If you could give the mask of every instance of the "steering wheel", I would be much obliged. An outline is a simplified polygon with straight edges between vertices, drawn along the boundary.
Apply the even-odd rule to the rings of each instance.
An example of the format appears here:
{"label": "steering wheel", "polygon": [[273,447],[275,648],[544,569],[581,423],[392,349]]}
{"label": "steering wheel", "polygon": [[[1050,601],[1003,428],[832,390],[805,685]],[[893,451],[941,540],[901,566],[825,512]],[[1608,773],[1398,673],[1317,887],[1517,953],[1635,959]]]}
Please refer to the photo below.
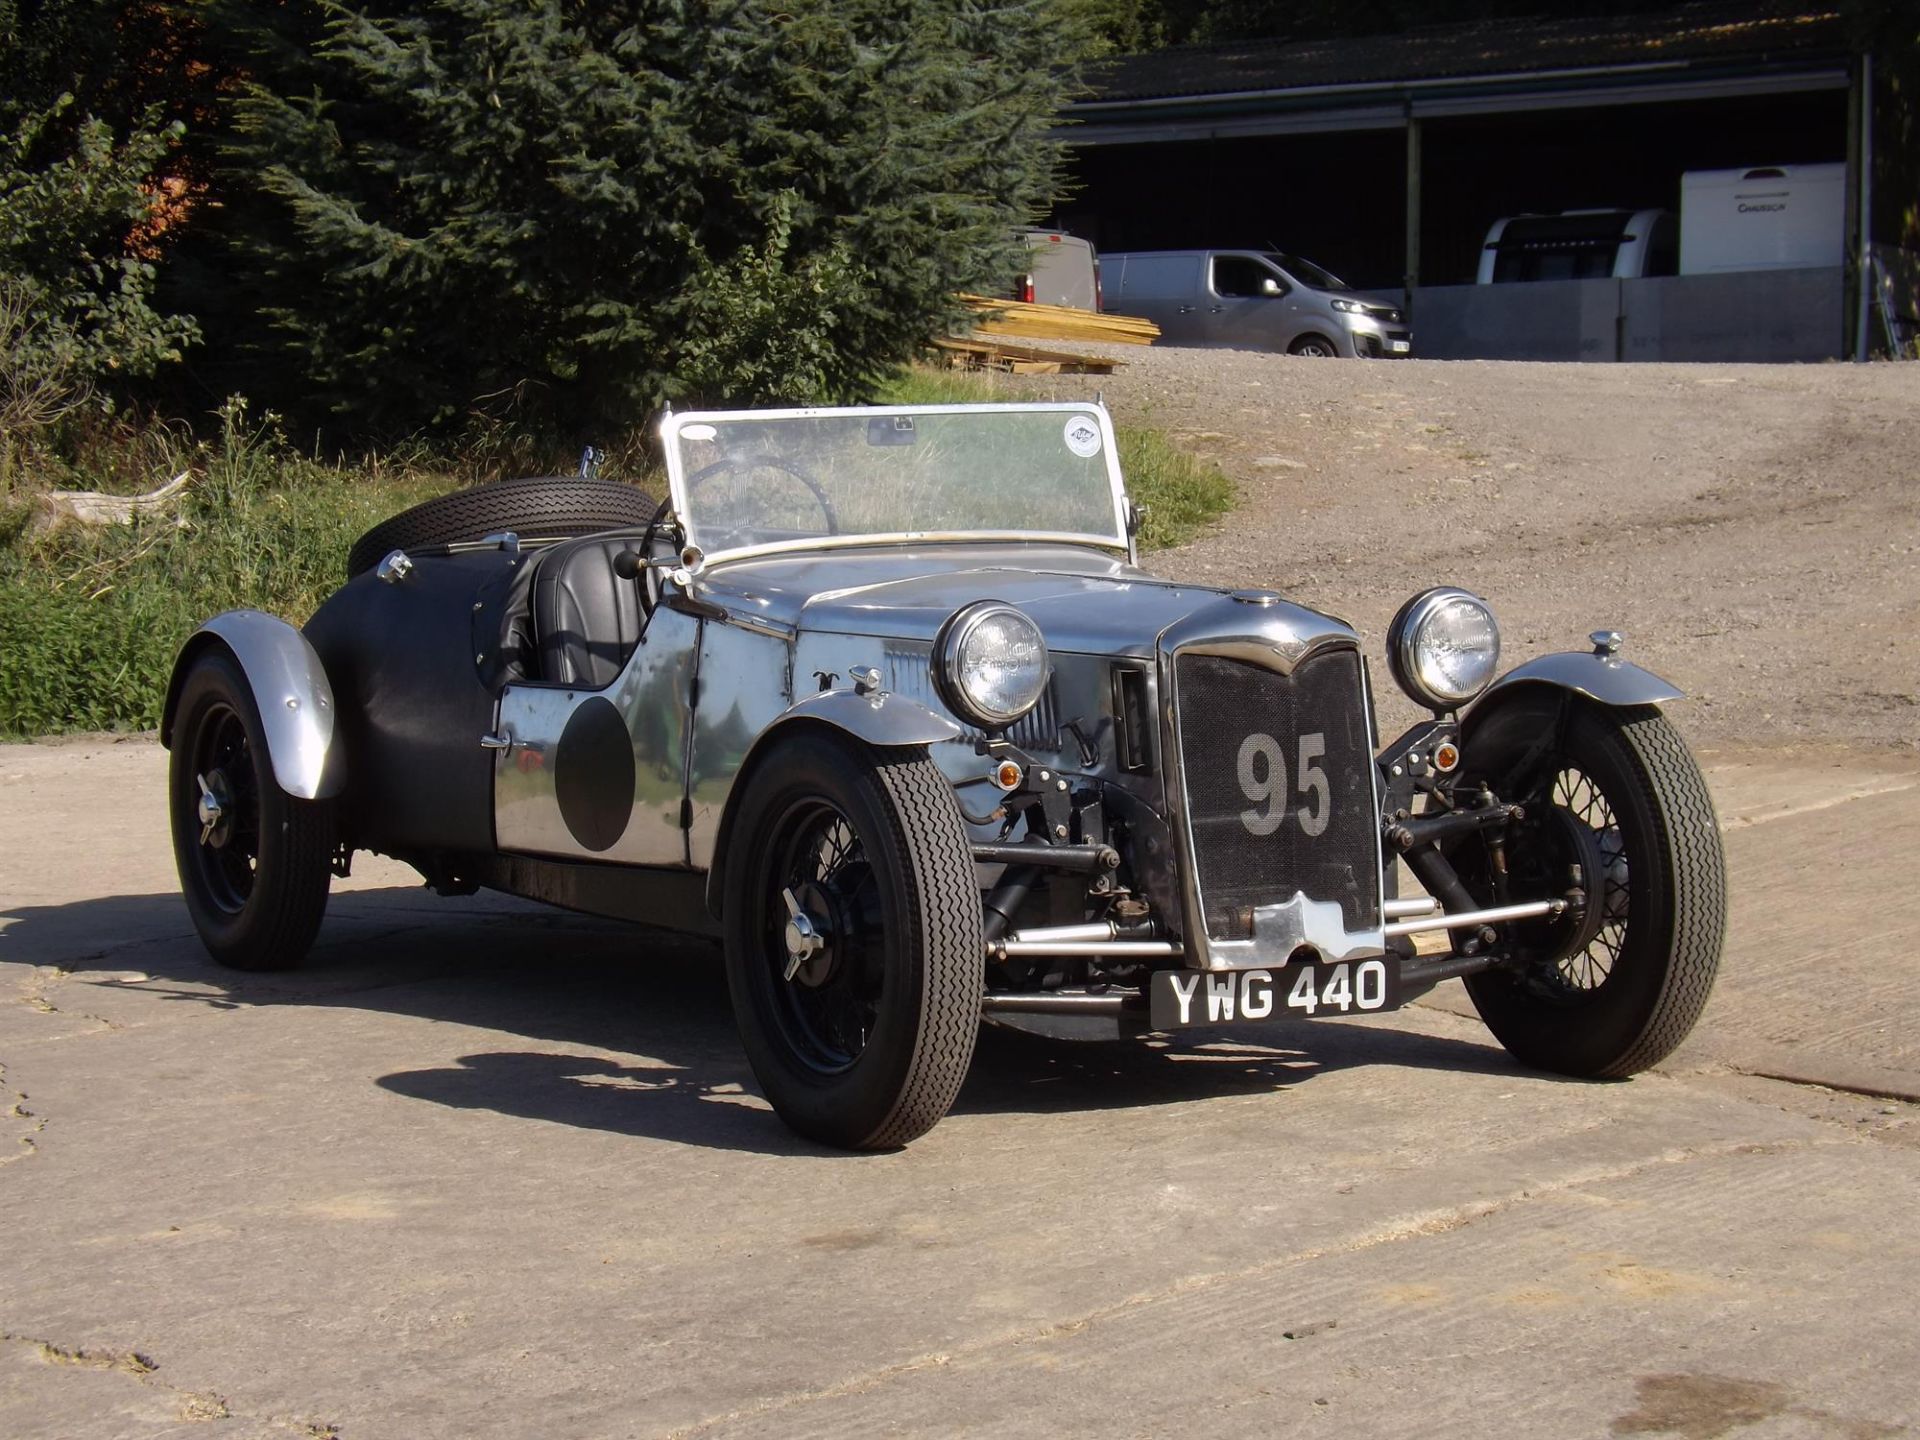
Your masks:
{"label": "steering wheel", "polygon": [[839,534],[837,516],[828,495],[816,480],[790,461],[771,453],[727,455],[688,476],[687,487],[689,498],[704,484],[725,474],[758,470],[772,470],[791,477],[808,491],[821,510],[827,534]]}

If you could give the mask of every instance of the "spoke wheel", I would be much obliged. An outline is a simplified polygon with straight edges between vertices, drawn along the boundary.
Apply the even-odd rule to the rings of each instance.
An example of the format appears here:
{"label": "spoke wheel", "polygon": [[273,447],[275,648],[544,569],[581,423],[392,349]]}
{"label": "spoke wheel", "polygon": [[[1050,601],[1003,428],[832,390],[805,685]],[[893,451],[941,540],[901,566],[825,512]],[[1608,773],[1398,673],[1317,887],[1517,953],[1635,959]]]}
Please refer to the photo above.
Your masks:
{"label": "spoke wheel", "polygon": [[[1624,1076],[1657,1064],[1687,1036],[1705,1006],[1717,969],[1725,929],[1724,866],[1716,817],[1697,764],[1663,716],[1651,707],[1620,711],[1576,701],[1552,746],[1539,743],[1559,719],[1519,704],[1509,715],[1482,716],[1465,746],[1471,777],[1486,780],[1503,799],[1520,799],[1528,815],[1508,836],[1508,899],[1515,902],[1560,897],[1577,885],[1585,894],[1584,908],[1558,918],[1507,927],[1514,966],[1468,978],[1468,991],[1493,1033],[1517,1058],[1536,1067],[1582,1076]],[[1486,904],[1496,902],[1489,860],[1477,841],[1461,845],[1453,857],[1468,889]]]}
{"label": "spoke wheel", "polygon": [[170,816],[177,867],[189,913],[209,953],[219,962],[240,969],[283,969],[298,964],[310,947],[325,908],[330,877],[333,826],[331,804],[290,797],[275,781],[267,738],[245,674],[227,650],[215,646],[200,653],[183,681],[174,722],[169,786]]}
{"label": "spoke wheel", "polygon": [[761,1088],[785,1123],[810,1138],[851,1149],[892,1148],[918,1137],[944,1116],[964,1080],[979,1022],[984,969],[980,898],[971,855],[950,787],[921,749],[871,749],[831,731],[809,729],[781,742],[736,783],[744,787],[729,829],[723,891],[727,972],[742,1042]]}

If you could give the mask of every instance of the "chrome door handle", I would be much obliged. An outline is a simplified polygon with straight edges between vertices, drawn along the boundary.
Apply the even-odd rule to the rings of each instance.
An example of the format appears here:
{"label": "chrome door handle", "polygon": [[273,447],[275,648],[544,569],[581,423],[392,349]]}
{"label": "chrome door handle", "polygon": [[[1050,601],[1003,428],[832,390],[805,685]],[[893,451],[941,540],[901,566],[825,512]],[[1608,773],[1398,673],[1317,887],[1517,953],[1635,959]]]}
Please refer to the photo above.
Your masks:
{"label": "chrome door handle", "polygon": [[479,742],[482,749],[493,751],[510,750],[515,742],[510,728],[503,727],[498,733],[487,733],[482,735]]}
{"label": "chrome door handle", "polygon": [[1210,313],[1217,314],[1223,313],[1225,307],[1221,306],[1210,307]]}
{"label": "chrome door handle", "polygon": [[1177,313],[1184,314],[1193,313],[1195,307],[1188,305],[1178,307]]}

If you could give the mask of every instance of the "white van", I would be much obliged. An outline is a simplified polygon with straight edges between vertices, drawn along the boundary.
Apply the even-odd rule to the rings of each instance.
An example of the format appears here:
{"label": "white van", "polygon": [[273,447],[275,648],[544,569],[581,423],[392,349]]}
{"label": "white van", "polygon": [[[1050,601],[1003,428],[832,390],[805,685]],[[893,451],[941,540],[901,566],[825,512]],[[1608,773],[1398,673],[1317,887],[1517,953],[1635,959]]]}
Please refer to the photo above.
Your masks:
{"label": "white van", "polygon": [[1014,300],[1094,311],[1102,310],[1100,261],[1089,241],[1059,231],[1030,230],[1022,232],[1028,247],[1028,267],[1017,283]]}
{"label": "white van", "polygon": [[1110,253],[1104,257],[1104,272],[1120,313],[1151,319],[1160,327],[1162,344],[1276,351],[1311,357],[1405,358],[1413,347],[1404,312],[1396,301],[1352,289],[1341,279],[1302,257],[1274,252],[1211,250]]}
{"label": "white van", "polygon": [[1487,233],[1476,278],[1479,284],[1536,281],[1672,276],[1678,270],[1679,226],[1673,214],[1667,210],[1583,209],[1547,214],[1529,214],[1496,220]]}
{"label": "white van", "polygon": [[1843,265],[1846,223],[1846,167],[1842,163],[1687,172],[1682,176],[1679,269],[1683,275],[1789,268],[1829,268]]}

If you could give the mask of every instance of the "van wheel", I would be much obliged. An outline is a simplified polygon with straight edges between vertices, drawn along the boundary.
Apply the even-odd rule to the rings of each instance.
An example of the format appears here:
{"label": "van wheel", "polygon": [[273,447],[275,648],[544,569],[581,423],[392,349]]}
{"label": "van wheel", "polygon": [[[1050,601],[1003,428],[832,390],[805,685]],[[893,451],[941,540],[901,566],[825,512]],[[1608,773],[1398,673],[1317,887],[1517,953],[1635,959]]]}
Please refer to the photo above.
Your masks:
{"label": "van wheel", "polygon": [[1339,352],[1331,341],[1322,336],[1310,334],[1299,338],[1292,345],[1288,352],[1293,355],[1310,358],[1338,358]]}

